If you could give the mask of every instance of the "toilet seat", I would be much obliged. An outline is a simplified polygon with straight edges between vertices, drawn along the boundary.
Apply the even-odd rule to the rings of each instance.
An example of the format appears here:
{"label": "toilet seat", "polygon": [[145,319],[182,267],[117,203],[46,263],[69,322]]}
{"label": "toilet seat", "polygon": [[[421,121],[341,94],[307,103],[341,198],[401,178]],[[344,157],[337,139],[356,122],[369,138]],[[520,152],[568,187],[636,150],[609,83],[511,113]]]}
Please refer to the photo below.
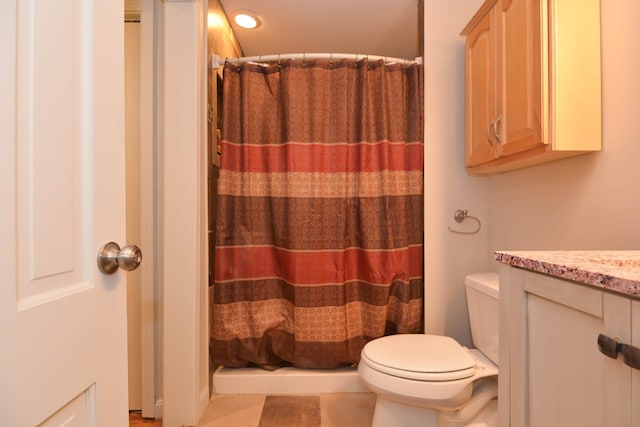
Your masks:
{"label": "toilet seat", "polygon": [[400,334],[379,338],[368,343],[362,350],[362,361],[379,372],[397,377],[419,381],[431,381],[435,382],[460,380],[473,376],[476,370],[476,362],[469,352],[452,338],[444,336],[419,334]]}

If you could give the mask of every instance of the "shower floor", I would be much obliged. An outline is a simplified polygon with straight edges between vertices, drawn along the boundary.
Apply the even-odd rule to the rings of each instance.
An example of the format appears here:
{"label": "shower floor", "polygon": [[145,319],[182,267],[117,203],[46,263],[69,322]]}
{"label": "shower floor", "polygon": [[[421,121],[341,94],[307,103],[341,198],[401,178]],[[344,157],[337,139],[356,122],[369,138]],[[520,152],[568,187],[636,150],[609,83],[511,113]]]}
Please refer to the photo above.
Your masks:
{"label": "shower floor", "polygon": [[299,369],[295,368],[282,368],[275,371],[268,371],[257,368],[236,368],[218,367],[213,374],[213,394],[260,394],[275,395],[339,393],[362,393],[370,391],[360,382],[356,368],[344,368],[328,370]]}

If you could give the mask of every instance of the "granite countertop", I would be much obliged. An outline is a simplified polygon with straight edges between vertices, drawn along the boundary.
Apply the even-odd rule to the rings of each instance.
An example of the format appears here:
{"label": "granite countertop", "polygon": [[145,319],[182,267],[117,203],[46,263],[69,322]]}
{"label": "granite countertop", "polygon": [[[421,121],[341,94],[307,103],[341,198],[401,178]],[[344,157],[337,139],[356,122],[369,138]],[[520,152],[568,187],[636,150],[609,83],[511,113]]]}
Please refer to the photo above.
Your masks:
{"label": "granite countertop", "polygon": [[636,298],[640,298],[640,251],[496,251],[494,255],[496,260],[502,263],[586,284]]}

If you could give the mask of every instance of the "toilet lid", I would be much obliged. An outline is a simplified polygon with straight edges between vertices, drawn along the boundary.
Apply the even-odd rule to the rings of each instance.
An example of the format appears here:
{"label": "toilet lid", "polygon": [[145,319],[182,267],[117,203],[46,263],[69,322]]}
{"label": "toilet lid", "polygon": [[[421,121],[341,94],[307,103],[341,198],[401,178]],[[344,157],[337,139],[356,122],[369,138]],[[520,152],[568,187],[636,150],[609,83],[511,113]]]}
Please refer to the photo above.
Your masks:
{"label": "toilet lid", "polygon": [[378,371],[404,378],[426,381],[449,381],[471,377],[475,371],[475,360],[468,351],[452,338],[444,336],[417,334],[398,334],[375,339],[364,346],[362,353],[362,357],[365,363]]}

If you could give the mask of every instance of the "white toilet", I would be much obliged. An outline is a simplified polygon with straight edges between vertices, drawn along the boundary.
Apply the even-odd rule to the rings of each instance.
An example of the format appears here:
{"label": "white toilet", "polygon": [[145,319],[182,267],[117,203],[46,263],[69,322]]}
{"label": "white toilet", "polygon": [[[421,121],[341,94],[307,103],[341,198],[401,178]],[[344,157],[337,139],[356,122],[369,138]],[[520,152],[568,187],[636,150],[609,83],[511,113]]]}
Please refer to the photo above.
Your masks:
{"label": "white toilet", "polygon": [[419,334],[402,334],[383,337],[371,341],[363,348],[358,370],[361,379],[377,396],[375,411],[372,427],[400,426],[405,427],[440,427],[459,426],[492,427],[497,426],[498,332],[498,275],[494,273],[471,274],[464,279],[472,337],[476,349],[467,349],[450,337]]}

